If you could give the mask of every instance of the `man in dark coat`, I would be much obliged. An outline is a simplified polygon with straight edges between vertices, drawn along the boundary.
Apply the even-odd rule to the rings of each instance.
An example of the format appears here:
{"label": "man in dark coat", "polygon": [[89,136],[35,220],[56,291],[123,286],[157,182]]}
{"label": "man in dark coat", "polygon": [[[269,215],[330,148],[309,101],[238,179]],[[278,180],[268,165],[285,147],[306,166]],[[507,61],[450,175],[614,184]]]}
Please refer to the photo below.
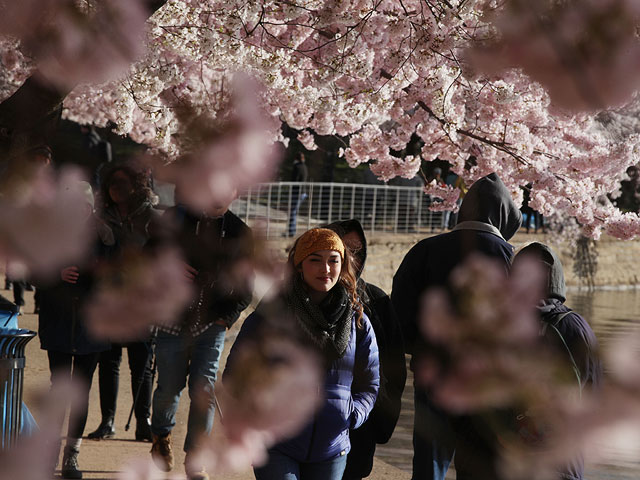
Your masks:
{"label": "man in dark coat", "polygon": [[153,435],[152,455],[157,465],[164,471],[172,470],[174,462],[171,441],[171,432],[176,422],[176,413],[181,393],[188,381],[191,402],[184,451],[188,454],[185,463],[188,480],[206,480],[208,475],[190,464],[190,454],[195,450],[199,437],[210,433],[213,425],[214,408],[213,391],[226,332],[250,303],[252,296],[252,280],[245,267],[252,264],[253,240],[250,228],[228,209],[231,201],[212,206],[207,212],[196,212],[182,204],[166,211],[162,219],[170,227],[155,239],[153,235],[148,244],[151,249],[163,243],[179,246],[186,263],[184,274],[195,286],[195,299],[174,325],[160,326],[156,341],[157,387],[153,396],[151,428]]}
{"label": "man in dark coat", "polygon": [[[411,365],[412,370],[430,351],[430,347],[419,331],[419,324],[422,312],[420,308],[422,296],[430,287],[447,287],[451,272],[473,254],[480,254],[502,263],[507,271],[513,254],[513,247],[507,242],[521,226],[522,217],[509,192],[498,176],[494,173],[478,180],[471,186],[462,203],[458,217],[458,222],[452,231],[422,240],[407,253],[394,277],[391,299],[399,319],[403,324],[406,352],[412,356]],[[456,435],[451,416],[431,402],[428,390],[414,384],[415,394],[413,480],[443,480],[456,448]]]}
{"label": "man in dark coat", "polygon": [[406,382],[406,366],[402,333],[399,322],[388,295],[380,288],[363,280],[361,276],[367,256],[367,243],[363,228],[357,219],[329,223],[328,228],[334,230],[342,239],[346,247],[351,250],[357,263],[358,288],[365,312],[373,326],[379,350],[380,372],[380,389],[373,409],[368,419],[360,428],[350,431],[351,449],[348,455],[346,468],[342,480],[359,480],[369,476],[372,470],[376,445],[388,442],[395,428],[400,414],[402,393]]}

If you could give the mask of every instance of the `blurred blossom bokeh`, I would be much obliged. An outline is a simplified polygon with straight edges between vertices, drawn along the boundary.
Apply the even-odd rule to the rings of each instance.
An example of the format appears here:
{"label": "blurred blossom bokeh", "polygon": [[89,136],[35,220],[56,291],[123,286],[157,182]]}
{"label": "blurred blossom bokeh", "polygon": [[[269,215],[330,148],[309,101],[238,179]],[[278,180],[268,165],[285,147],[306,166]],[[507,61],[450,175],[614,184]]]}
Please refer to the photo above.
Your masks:
{"label": "blurred blossom bokeh", "polygon": [[544,335],[543,321],[536,307],[545,296],[545,286],[549,280],[539,262],[524,255],[513,267],[509,276],[503,266],[481,257],[472,257],[451,274],[451,291],[429,290],[424,299],[422,332],[433,353],[415,368],[416,382],[429,388],[433,399],[439,406],[455,415],[470,415],[479,432],[485,432],[495,443],[504,477],[511,479],[553,478],[586,449],[585,438],[607,423],[599,423],[608,415],[597,412],[608,404],[607,398],[616,390],[605,389],[606,393],[587,389],[577,382],[565,350],[556,348]]}
{"label": "blurred blossom bokeh", "polygon": [[553,105],[572,111],[597,111],[626,104],[636,91],[640,73],[640,40],[636,29],[640,15],[640,4],[634,0],[588,0],[559,2],[554,0],[511,0],[487,14],[496,29],[490,29],[476,40],[476,46],[468,53],[467,60],[482,72],[494,75],[499,71],[511,68],[521,68],[532,79],[542,84],[549,93]]}
{"label": "blurred blossom bokeh", "polygon": [[153,252],[128,251],[124,253],[119,261],[105,267],[101,273],[96,291],[87,303],[86,312],[89,326],[95,337],[115,341],[124,342],[148,338],[151,327],[155,325],[171,325],[178,321],[183,310],[193,298],[193,287],[184,276],[184,261],[177,250],[168,248]]}
{"label": "blurred blossom bokeh", "polygon": [[31,274],[46,277],[56,274],[59,268],[76,262],[80,262],[88,251],[93,232],[92,223],[87,220],[89,216],[86,183],[80,171],[70,168],[66,168],[57,173],[46,167],[33,168],[23,163],[24,167],[12,169],[2,180],[0,187],[0,251],[10,260],[22,263]]}
{"label": "blurred blossom bokeh", "polygon": [[46,480],[52,478],[55,467],[57,463],[61,442],[60,438],[65,412],[81,402],[82,394],[80,385],[70,380],[62,380],[51,387],[46,393],[42,392],[27,400],[32,407],[38,410],[38,426],[30,435],[20,436],[16,445],[7,450],[0,451],[0,480]]}
{"label": "blurred blossom bokeh", "polygon": [[[201,462],[210,471],[220,473],[238,470],[253,465],[259,466],[267,460],[267,450],[274,445],[297,434],[310,420],[323,401],[322,394],[324,382],[322,361],[317,352],[306,347],[291,334],[295,331],[292,324],[290,330],[280,325],[273,331],[265,330],[265,334],[243,345],[237,351],[233,366],[225,371],[224,385],[216,389],[224,432],[224,440],[213,438],[203,443],[199,456]],[[287,325],[286,319],[278,318],[274,322]]]}
{"label": "blurred blossom bokeh", "polygon": [[105,82],[125,73],[133,62],[141,57],[144,51],[145,24],[148,13],[141,0],[108,0],[92,1],[60,0],[25,0],[20,2],[10,1],[1,1],[0,33],[18,38],[37,65],[39,74],[46,80],[62,88],[72,88],[78,84],[87,82],[98,83]]}
{"label": "blurred blossom bokeh", "polygon": [[[181,133],[177,136],[182,154],[176,161],[165,163],[160,159],[151,160],[155,165],[158,178],[175,184],[182,202],[195,209],[204,210],[217,203],[229,203],[237,194],[256,184],[272,179],[276,173],[282,154],[281,148],[273,141],[271,130],[273,120],[262,110],[260,97],[263,93],[258,83],[238,73],[226,90],[218,93],[225,101],[216,116],[202,112],[199,106],[191,105],[184,99],[174,108],[180,124]],[[175,93],[167,92],[173,102]]]}
{"label": "blurred blossom bokeh", "polygon": [[523,352],[535,348],[538,339],[539,325],[535,306],[542,295],[542,273],[534,263],[527,263],[509,277],[503,266],[483,257],[474,256],[453,272],[451,278],[452,292],[433,289],[427,292],[424,298],[422,332],[427,342],[434,347],[434,354],[417,367],[415,373],[417,382],[432,389],[435,401],[444,408],[453,411],[469,411],[508,404],[521,395],[522,383],[519,379],[523,368],[529,370],[534,367],[538,359],[530,358]]}

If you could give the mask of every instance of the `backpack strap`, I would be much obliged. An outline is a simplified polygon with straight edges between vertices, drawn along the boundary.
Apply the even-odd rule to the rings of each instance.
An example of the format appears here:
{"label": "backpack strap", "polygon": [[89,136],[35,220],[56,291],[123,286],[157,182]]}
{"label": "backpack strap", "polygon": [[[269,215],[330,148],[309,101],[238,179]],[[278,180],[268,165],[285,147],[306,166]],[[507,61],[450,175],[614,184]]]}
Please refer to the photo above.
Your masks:
{"label": "backpack strap", "polygon": [[568,315],[573,312],[570,310],[561,314],[554,314],[554,319],[552,322],[550,321],[543,320],[544,324],[541,331],[543,335],[546,331],[546,326],[549,325],[556,333],[564,347],[570,359],[574,373],[578,382],[580,393],[582,392],[583,385],[581,379],[581,374],[574,357],[571,351],[561,333],[557,327],[562,320]]}

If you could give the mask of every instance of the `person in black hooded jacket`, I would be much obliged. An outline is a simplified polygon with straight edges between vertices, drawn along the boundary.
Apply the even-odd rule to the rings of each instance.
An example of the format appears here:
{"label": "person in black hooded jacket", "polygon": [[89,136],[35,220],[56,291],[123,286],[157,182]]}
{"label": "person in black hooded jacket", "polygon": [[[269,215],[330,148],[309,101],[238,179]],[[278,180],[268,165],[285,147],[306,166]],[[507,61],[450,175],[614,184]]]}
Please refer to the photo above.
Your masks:
{"label": "person in black hooded jacket", "polygon": [[[91,186],[86,182],[79,182],[71,187],[86,195],[86,218],[82,220],[90,223],[93,236],[93,248],[88,258],[82,263],[65,267],[60,272],[59,278],[37,284],[40,294],[40,307],[38,332],[42,349],[47,351],[52,385],[58,385],[72,378],[80,388],[80,396],[77,403],[70,408],[66,443],[62,462],[61,477],[67,479],[82,479],[82,474],[78,465],[78,458],[82,437],[88,416],[89,392],[100,353],[110,348],[109,343],[92,335],[86,323],[85,307],[95,287],[99,266],[113,255],[116,243],[112,230],[93,213],[94,201]],[[64,418],[59,418],[61,429]]]}
{"label": "person in black hooded jacket", "polygon": [[347,248],[352,252],[357,264],[358,290],[365,311],[371,322],[378,342],[380,366],[380,388],[377,399],[370,417],[360,428],[350,431],[351,449],[348,455],[346,468],[342,480],[359,480],[369,476],[372,470],[376,445],[388,442],[395,428],[400,414],[402,393],[404,389],[407,374],[402,333],[399,322],[388,295],[380,288],[363,280],[361,276],[367,256],[367,243],[363,228],[357,219],[333,222],[326,227],[333,230],[343,239]]}
{"label": "person in black hooded jacket", "polygon": [[[494,172],[478,180],[471,186],[462,203],[458,216],[458,222],[452,231],[422,240],[407,253],[394,277],[391,299],[403,327],[406,351],[411,357],[411,370],[423,359],[438,352],[419,334],[420,307],[422,295],[431,287],[447,287],[451,272],[473,254],[480,254],[500,262],[508,271],[514,249],[507,241],[520,229],[522,217],[509,192],[499,177]],[[443,480],[454,453],[462,440],[456,432],[458,428],[449,414],[431,402],[429,391],[415,384],[415,392],[413,480]],[[456,469],[465,462],[464,454],[456,454]]]}
{"label": "person in black hooded jacket", "polygon": [[[564,359],[568,370],[573,370],[581,391],[598,389],[602,381],[603,371],[601,361],[598,354],[598,342],[594,333],[587,321],[580,315],[564,305],[566,298],[566,288],[563,268],[559,258],[551,248],[539,242],[533,242],[522,247],[514,258],[513,263],[519,262],[524,258],[532,258],[539,262],[547,271],[547,286],[544,298],[537,305],[543,328],[543,344],[555,350],[559,359]],[[583,480],[584,462],[582,456],[568,459],[564,467],[558,471],[558,479]]]}

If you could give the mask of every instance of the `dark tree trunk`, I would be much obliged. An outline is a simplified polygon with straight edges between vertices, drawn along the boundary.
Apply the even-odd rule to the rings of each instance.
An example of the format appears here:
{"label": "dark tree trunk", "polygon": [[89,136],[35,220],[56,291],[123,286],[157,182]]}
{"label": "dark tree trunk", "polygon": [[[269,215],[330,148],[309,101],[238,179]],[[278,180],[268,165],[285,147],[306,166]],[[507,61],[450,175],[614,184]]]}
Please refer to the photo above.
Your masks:
{"label": "dark tree trunk", "polygon": [[[0,104],[0,165],[6,162],[11,158],[18,156],[27,149],[43,145],[49,145],[57,127],[60,117],[64,98],[69,94],[70,90],[61,90],[53,87],[38,79],[37,71],[12,95]],[[165,4],[167,0],[145,0],[150,16]]]}

